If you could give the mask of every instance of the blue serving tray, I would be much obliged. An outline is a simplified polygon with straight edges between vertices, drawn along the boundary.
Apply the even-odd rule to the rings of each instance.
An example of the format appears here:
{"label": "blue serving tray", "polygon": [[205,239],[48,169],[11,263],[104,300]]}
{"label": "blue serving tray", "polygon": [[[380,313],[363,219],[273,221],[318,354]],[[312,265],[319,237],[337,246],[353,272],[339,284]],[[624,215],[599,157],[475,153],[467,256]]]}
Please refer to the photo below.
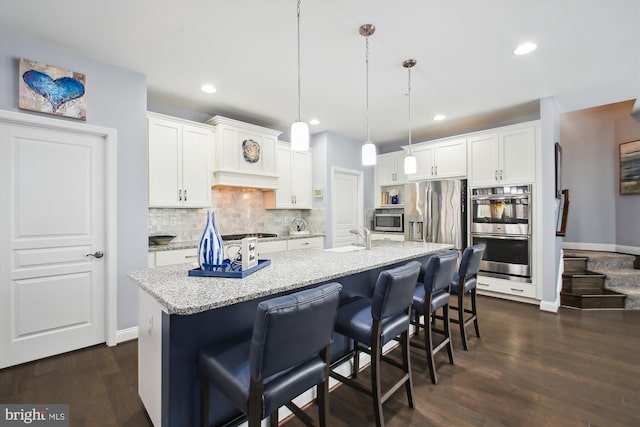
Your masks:
{"label": "blue serving tray", "polygon": [[205,269],[199,268],[192,269],[188,271],[188,276],[207,277],[240,278],[243,278],[266,266],[270,265],[271,261],[268,259],[259,259],[257,265],[246,270],[242,270],[241,266],[234,266],[226,259],[222,265],[223,266],[205,265]]}

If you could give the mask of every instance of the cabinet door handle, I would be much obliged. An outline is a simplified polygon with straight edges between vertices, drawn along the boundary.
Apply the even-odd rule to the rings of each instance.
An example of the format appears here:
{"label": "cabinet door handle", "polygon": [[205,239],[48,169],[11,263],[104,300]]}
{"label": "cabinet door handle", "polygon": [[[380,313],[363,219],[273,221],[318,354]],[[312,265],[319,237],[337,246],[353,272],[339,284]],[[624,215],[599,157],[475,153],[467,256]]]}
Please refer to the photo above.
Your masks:
{"label": "cabinet door handle", "polygon": [[182,191],[180,188],[179,193],[179,201],[182,201]]}
{"label": "cabinet door handle", "polygon": [[500,172],[499,177],[500,175],[500,180],[503,180],[503,171],[501,168]]}
{"label": "cabinet door handle", "polygon": [[184,193],[184,201],[187,201],[187,191],[185,188]]}
{"label": "cabinet door handle", "polygon": [[435,167],[435,174],[437,177],[438,172],[437,171],[437,164]]}
{"label": "cabinet door handle", "polygon": [[433,177],[434,173],[434,168],[435,167],[431,166],[431,174]]}
{"label": "cabinet door handle", "polygon": [[494,174],[494,178],[497,182],[498,178],[498,170],[493,171],[495,172]]}

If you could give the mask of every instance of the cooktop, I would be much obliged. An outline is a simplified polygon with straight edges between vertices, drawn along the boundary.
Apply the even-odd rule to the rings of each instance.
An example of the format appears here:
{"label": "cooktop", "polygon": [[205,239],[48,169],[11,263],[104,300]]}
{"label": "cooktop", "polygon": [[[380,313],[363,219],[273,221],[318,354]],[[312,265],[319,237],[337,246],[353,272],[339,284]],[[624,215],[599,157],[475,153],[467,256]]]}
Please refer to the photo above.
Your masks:
{"label": "cooktop", "polygon": [[278,235],[274,233],[246,233],[242,234],[235,234],[223,235],[221,236],[222,240],[240,240],[247,237],[267,238],[274,237],[278,237]]}

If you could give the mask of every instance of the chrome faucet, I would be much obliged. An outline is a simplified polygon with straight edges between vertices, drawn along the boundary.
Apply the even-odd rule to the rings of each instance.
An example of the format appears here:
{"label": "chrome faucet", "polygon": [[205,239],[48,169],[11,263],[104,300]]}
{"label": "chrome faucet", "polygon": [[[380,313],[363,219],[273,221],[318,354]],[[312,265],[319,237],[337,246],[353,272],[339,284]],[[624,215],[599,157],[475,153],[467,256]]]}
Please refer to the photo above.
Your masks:
{"label": "chrome faucet", "polygon": [[363,240],[365,244],[365,248],[368,250],[372,250],[372,245],[371,232],[368,228],[363,228],[364,233],[363,233],[356,229],[353,229],[349,230],[350,233],[358,235]]}

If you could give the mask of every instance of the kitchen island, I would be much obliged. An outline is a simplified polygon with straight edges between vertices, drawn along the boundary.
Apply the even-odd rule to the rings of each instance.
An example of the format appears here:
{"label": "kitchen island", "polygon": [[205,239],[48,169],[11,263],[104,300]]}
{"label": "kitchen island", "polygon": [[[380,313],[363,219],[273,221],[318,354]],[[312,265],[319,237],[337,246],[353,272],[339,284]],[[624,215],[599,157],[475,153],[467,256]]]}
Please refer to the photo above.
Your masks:
{"label": "kitchen island", "polygon": [[[408,242],[374,241],[372,250],[356,250],[341,252],[311,249],[269,254],[271,264],[242,279],[199,277],[188,276],[188,271],[197,267],[193,264],[182,264],[131,272],[130,276],[139,284],[139,394],[155,426],[189,426],[198,424],[199,402],[199,387],[197,371],[197,357],[200,349],[237,337],[250,335],[257,304],[267,298],[334,281],[341,283],[347,293],[368,295],[380,271],[413,260],[425,261],[433,253],[449,249],[452,245]],[[221,421],[234,414],[235,410],[222,394],[212,388],[211,395],[214,411],[212,421]],[[348,345],[347,340],[335,333],[332,355],[344,352]]]}

